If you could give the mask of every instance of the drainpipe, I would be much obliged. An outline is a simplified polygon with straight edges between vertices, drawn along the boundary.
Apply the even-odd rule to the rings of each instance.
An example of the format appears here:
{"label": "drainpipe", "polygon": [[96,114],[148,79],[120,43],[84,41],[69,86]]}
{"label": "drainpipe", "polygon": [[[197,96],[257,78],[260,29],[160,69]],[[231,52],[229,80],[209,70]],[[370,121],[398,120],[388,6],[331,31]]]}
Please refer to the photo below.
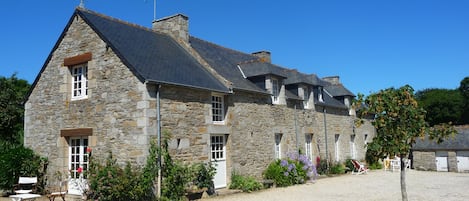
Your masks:
{"label": "drainpipe", "polygon": [[297,108],[295,103],[294,110],[294,114],[295,112],[294,117],[295,130],[296,138],[296,148],[299,155],[300,153],[299,144],[299,140],[297,122]]}
{"label": "drainpipe", "polygon": [[157,191],[157,198],[159,199],[161,196],[161,185],[162,179],[161,170],[162,166],[161,151],[161,128],[160,109],[160,89],[161,85],[156,85],[156,96],[157,122],[157,146],[159,150],[158,153],[157,163],[158,169]]}
{"label": "drainpipe", "polygon": [[325,153],[326,165],[327,169],[329,169],[328,156],[328,148],[327,127],[326,112],[326,108],[327,107],[323,106],[323,113],[324,125],[325,141]]}

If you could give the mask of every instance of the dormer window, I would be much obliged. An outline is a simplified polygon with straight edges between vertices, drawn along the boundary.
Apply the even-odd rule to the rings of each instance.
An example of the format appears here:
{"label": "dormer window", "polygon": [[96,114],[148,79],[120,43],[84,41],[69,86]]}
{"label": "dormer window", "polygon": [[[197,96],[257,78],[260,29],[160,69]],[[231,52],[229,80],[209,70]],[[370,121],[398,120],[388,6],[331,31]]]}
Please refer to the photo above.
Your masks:
{"label": "dormer window", "polygon": [[323,95],[323,87],[319,87],[318,90],[318,101],[320,102],[324,102]]}
{"label": "dormer window", "polygon": [[310,96],[310,92],[309,87],[303,87],[303,100],[304,108],[309,108],[308,104]]}
{"label": "dormer window", "polygon": [[279,80],[275,78],[271,78],[272,84],[272,99],[273,103],[279,103],[279,99],[280,89]]}
{"label": "dormer window", "polygon": [[88,69],[87,64],[79,64],[81,65],[76,65],[71,67],[72,83],[72,90],[71,88],[72,94],[72,100],[76,100],[83,99],[87,98],[88,94]]}

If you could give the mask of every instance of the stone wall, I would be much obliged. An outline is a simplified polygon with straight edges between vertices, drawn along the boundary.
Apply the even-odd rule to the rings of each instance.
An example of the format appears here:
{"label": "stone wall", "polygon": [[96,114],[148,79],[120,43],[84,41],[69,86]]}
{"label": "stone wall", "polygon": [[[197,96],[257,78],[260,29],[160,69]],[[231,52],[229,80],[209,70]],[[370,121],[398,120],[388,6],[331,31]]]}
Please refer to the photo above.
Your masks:
{"label": "stone wall", "polygon": [[429,152],[421,151],[413,151],[413,167],[417,169],[429,170],[436,171],[435,154],[435,152],[433,152],[427,151]]}
{"label": "stone wall", "polygon": [[[414,151],[412,152],[413,156],[413,168],[419,169],[422,170],[427,170],[436,171],[437,169],[435,159],[436,161],[436,156],[435,151],[428,150],[430,151]],[[448,172],[458,172],[457,156],[455,151],[447,151]],[[446,153],[446,151],[441,151],[445,153]]]}
{"label": "stone wall", "polygon": [[[89,138],[89,144],[93,149],[94,157],[106,157],[110,151],[121,162],[129,161],[135,164],[144,164],[148,150],[148,137],[154,134],[155,125],[148,121],[148,116],[155,116],[155,107],[148,103],[149,96],[146,88],[120,60],[116,55],[80,17],[74,19],[68,31],[57,46],[34,88],[25,105],[25,145],[31,148],[41,155],[49,158],[48,174],[52,175],[57,171],[68,171],[68,142],[69,138],[60,136],[61,130],[81,128],[92,128],[92,134]],[[88,98],[80,100],[71,100],[71,85],[72,79],[69,67],[63,66],[64,59],[88,52],[92,52],[92,60],[88,62]]]}
{"label": "stone wall", "polygon": [[[116,55],[82,19],[77,16],[52,54],[35,87],[26,103],[25,118],[25,145],[50,160],[48,175],[50,176],[57,171],[68,171],[68,137],[61,137],[61,131],[66,129],[89,128],[93,130],[89,138],[89,144],[93,149],[93,156],[104,159],[110,151],[120,164],[130,161],[133,165],[143,165],[146,159],[150,140],[156,138],[157,130],[156,85],[141,83]],[[211,117],[211,92],[192,88],[163,85],[160,89],[161,121],[162,131],[171,135],[168,140],[171,153],[175,159],[188,163],[199,162],[206,162],[210,160],[210,134],[222,134],[227,136],[227,175],[234,171],[260,178],[265,169],[275,158],[275,133],[282,134],[281,148],[283,157],[290,153],[296,153],[298,149],[305,150],[305,135],[312,135],[312,150],[314,157],[326,158],[326,142],[325,133],[327,129],[327,157],[336,160],[336,147],[339,148],[338,162],[342,162],[347,158],[352,158],[352,136],[354,136],[356,159],[363,160],[365,152],[365,141],[371,141],[374,135],[374,128],[368,123],[356,129],[353,125],[354,116],[349,116],[346,109],[327,109],[326,114],[322,108],[310,109],[294,108],[295,101],[280,105],[272,105],[270,95],[237,91],[232,94],[225,94],[226,118],[224,124],[213,124]],[[93,55],[88,64],[88,98],[81,100],[71,100],[71,76],[69,67],[63,66],[64,59],[89,52]],[[336,135],[340,136],[336,144]]]}

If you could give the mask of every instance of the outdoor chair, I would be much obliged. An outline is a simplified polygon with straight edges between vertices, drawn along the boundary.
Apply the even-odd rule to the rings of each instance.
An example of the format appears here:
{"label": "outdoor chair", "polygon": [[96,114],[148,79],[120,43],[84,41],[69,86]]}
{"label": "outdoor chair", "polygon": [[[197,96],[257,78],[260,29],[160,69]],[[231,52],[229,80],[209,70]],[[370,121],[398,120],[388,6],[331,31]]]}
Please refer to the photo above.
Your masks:
{"label": "outdoor chair", "polygon": [[68,192],[68,190],[67,185],[68,181],[60,181],[58,186],[52,187],[49,192],[51,192],[50,193],[46,195],[49,199],[50,201],[54,201],[56,197],[61,197],[63,201],[65,201],[65,198]]}
{"label": "outdoor chair", "polygon": [[18,184],[17,183],[14,187],[14,192],[18,194],[28,194],[36,191],[36,186],[38,181],[37,177],[19,177]]}
{"label": "outdoor chair", "polygon": [[360,161],[354,160],[352,159],[351,161],[353,165],[355,170],[357,171],[355,172],[356,171],[352,171],[352,174],[357,174],[355,175],[364,174],[368,172],[368,168],[364,165],[359,162]]}
{"label": "outdoor chair", "polygon": [[397,158],[392,159],[391,162],[391,171],[399,171],[401,170],[400,163],[400,158],[397,157]]}

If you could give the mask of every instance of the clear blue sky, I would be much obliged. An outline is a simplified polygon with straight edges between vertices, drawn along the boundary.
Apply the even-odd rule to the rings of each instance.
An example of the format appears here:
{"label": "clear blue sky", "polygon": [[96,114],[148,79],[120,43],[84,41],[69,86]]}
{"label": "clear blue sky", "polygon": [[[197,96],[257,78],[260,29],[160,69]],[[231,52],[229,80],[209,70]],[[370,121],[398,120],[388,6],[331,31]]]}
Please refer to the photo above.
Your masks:
{"label": "clear blue sky", "polygon": [[[416,90],[431,88],[456,89],[464,77],[469,76],[469,1],[463,0],[308,0],[285,1],[268,0],[157,0],[157,19],[181,12],[189,17],[189,30],[191,35],[230,48],[249,53],[261,50],[271,51],[273,63],[288,68],[294,68],[305,73],[314,73],[321,77],[338,75],[345,86],[353,92],[367,94],[391,87],[399,87],[409,83]],[[33,82],[55,43],[80,0],[11,0],[0,2],[0,53],[1,57],[0,76],[9,76],[16,71],[18,77]],[[153,18],[153,0],[85,0],[85,7],[94,11],[133,23],[149,27]]]}

